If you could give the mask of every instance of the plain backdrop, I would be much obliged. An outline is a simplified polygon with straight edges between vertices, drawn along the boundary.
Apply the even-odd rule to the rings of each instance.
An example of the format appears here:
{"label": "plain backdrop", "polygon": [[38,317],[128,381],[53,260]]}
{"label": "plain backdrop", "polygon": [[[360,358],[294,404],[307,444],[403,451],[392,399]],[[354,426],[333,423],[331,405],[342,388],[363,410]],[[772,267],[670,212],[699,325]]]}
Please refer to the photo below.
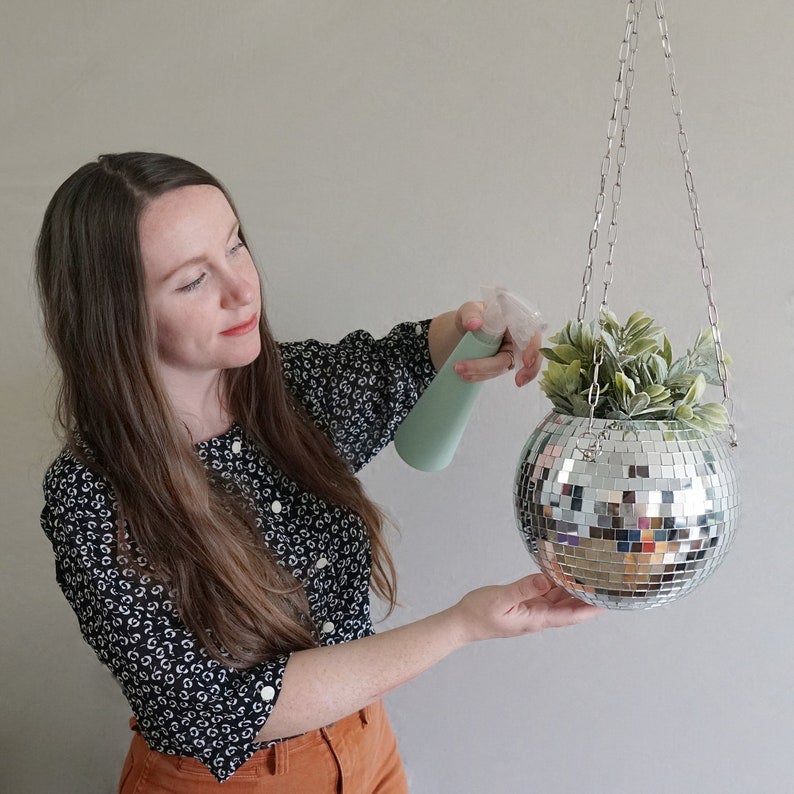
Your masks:
{"label": "plain backdrop", "polygon": [[[193,159],[219,176],[234,194],[266,282],[267,308],[278,337],[335,340],[357,327],[382,335],[397,321],[433,316],[479,296],[479,285],[500,283],[538,302],[554,331],[576,313],[626,7],[620,0],[332,0],[38,0],[4,0],[0,28],[0,155],[2,495],[0,789],[17,794],[104,794],[114,790],[129,740],[128,709],[115,683],[82,640],[75,618],[54,581],[52,552],[38,525],[42,473],[59,446],[51,425],[54,369],[44,347],[31,277],[32,248],[46,203],[65,176],[100,153],[136,149],[164,151]],[[794,312],[792,146],[794,139],[794,5],[784,0],[668,0],[666,6],[725,347],[732,355],[744,516],[732,551],[718,573],[685,599],[654,611],[606,613],[582,627],[468,647],[387,698],[413,792],[420,794],[517,794],[521,792],[765,792],[790,790],[794,776],[791,607]],[[392,545],[400,573],[401,607],[386,625],[400,624],[446,607],[475,586],[510,580],[535,569],[515,528],[511,496],[514,469],[523,444],[549,406],[535,384],[519,391],[505,378],[487,385],[453,465],[435,476],[411,471],[389,448],[362,473],[366,486],[399,528]],[[645,0],[611,304],[621,316],[642,307],[666,326],[681,352],[706,322],[706,306],[652,2]]]}

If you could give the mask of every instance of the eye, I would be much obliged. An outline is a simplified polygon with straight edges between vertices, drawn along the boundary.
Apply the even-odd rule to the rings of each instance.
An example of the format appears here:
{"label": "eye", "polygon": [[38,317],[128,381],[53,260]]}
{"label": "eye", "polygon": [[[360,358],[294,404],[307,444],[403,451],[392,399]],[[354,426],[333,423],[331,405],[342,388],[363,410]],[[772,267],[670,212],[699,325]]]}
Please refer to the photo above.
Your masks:
{"label": "eye", "polygon": [[234,246],[230,249],[230,255],[233,255],[237,253],[243,248],[245,247],[245,243],[241,241]]}
{"label": "eye", "polygon": [[178,291],[183,292],[188,292],[196,289],[203,282],[206,275],[204,272],[200,276],[188,284],[178,289]]}

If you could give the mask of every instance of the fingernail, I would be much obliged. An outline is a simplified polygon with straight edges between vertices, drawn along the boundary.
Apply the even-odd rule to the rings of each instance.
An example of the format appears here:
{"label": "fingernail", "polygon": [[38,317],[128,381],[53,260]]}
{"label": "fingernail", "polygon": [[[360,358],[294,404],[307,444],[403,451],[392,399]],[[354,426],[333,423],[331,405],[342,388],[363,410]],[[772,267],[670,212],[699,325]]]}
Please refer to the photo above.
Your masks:
{"label": "fingernail", "polygon": [[533,586],[538,590],[543,591],[550,589],[551,583],[545,575],[541,574],[537,574],[533,576],[532,581]]}

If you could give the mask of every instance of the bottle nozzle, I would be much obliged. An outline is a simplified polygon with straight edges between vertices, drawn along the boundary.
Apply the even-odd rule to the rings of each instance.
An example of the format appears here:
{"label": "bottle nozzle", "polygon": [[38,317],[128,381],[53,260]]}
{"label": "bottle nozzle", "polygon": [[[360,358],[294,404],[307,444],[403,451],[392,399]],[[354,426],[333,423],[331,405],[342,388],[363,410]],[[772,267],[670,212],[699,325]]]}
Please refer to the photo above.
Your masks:
{"label": "bottle nozzle", "polygon": [[492,335],[502,334],[508,329],[517,348],[521,352],[526,349],[535,333],[544,331],[547,325],[539,310],[527,300],[503,288],[504,287],[481,287],[486,303],[483,318],[483,330]]}

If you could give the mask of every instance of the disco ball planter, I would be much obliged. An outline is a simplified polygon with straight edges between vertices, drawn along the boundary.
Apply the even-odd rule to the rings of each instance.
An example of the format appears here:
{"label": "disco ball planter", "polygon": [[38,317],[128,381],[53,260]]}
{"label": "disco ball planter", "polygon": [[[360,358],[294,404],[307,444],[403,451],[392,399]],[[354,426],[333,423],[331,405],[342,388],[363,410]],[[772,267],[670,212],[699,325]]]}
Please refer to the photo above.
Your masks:
{"label": "disco ball planter", "polygon": [[[534,431],[523,450],[515,481],[515,511],[525,544],[543,571],[561,587],[586,602],[614,609],[644,609],[666,603],[685,595],[715,571],[729,548],[738,524],[739,500],[735,458],[737,441],[728,371],[731,362],[722,345],[720,325],[694,181],[663,0],[653,2],[669,83],[703,287],[706,293],[709,327],[701,331],[692,347],[675,359],[668,334],[640,309],[621,324],[609,306],[627,149],[627,142],[643,0],[628,0],[609,124],[577,313],[540,353],[549,361],[539,385],[555,409]],[[593,321],[586,322],[602,219],[611,198],[600,303]],[[722,386],[722,403],[703,401],[708,384]]]}
{"label": "disco ball planter", "polygon": [[524,447],[517,471],[514,491],[516,516],[525,545],[543,572],[568,592],[586,602],[613,609],[645,609],[673,601],[703,582],[719,566],[730,546],[738,522],[739,502],[735,453],[724,433],[705,433],[680,421],[645,421],[594,419],[590,434],[598,438],[600,450],[591,461],[586,459],[589,419],[552,412],[537,427]]}

